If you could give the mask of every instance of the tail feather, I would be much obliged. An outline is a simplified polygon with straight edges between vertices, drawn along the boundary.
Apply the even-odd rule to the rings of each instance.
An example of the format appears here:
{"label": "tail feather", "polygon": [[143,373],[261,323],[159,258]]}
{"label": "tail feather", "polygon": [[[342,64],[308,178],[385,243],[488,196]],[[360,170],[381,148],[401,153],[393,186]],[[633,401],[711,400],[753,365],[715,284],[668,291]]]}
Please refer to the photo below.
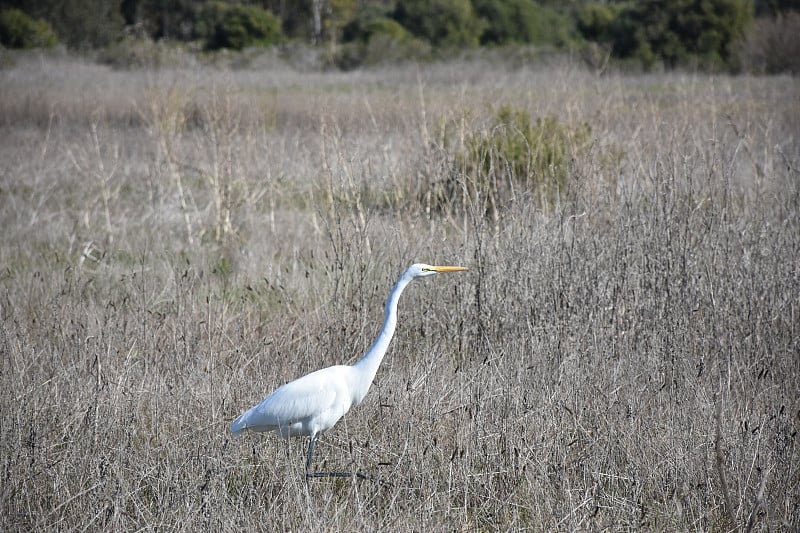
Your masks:
{"label": "tail feather", "polygon": [[248,415],[250,411],[249,410],[238,417],[231,423],[230,430],[232,434],[237,436],[242,434],[248,427],[247,422]]}

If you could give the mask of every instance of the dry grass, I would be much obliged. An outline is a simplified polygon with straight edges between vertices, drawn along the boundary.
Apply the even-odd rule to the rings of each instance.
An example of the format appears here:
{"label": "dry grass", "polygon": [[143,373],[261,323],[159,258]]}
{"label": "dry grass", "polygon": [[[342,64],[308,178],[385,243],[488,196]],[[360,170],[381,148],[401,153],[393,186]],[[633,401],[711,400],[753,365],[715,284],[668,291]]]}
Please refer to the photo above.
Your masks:
{"label": "dry grass", "polygon": [[[474,61],[348,74],[196,69],[118,72],[74,60],[21,57],[0,75],[0,256],[2,379],[0,526],[4,530],[196,529],[389,530],[799,529],[800,525],[800,394],[800,156],[798,86],[792,79],[689,75],[595,76],[567,63],[537,70]],[[354,361],[378,331],[383,299],[402,268],[415,260],[468,264],[470,274],[416,282],[403,296],[399,331],[366,401],[321,440],[316,453],[319,467],[367,470],[389,482],[384,485],[348,479],[303,481],[304,440],[282,442],[266,436],[228,437],[230,420],[283,381],[325,365]],[[500,103],[592,129],[592,147],[571,163],[569,186],[545,206],[530,191],[516,190],[488,217],[478,196],[457,210],[429,211],[422,197],[455,159],[462,138],[487,126]]]}

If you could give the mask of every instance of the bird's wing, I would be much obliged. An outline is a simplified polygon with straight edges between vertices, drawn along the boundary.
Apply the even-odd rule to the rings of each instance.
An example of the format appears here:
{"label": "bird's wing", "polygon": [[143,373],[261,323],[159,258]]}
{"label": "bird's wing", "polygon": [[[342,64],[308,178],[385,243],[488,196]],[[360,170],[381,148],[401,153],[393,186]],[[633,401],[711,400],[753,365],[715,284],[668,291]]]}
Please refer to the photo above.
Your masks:
{"label": "bird's wing", "polygon": [[[231,430],[235,433],[247,428],[257,431],[267,431],[298,424],[302,426],[309,420],[334,408],[341,399],[341,370],[336,369],[347,368],[338,366],[322,369],[285,384],[276,390],[261,402],[242,415],[233,423]],[[309,433],[309,428],[301,427],[297,432],[304,434]]]}

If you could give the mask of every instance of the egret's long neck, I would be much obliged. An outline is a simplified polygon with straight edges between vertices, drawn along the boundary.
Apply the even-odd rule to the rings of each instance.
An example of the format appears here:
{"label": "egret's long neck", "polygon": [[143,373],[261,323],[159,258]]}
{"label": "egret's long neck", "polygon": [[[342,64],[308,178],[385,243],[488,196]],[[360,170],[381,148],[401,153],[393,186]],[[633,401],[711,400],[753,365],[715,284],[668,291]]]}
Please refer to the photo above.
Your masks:
{"label": "egret's long neck", "polygon": [[368,351],[353,367],[358,375],[358,381],[354,389],[354,400],[356,404],[360,402],[366,394],[375,376],[394,334],[397,320],[397,308],[400,295],[413,278],[404,274],[394,286],[386,302],[384,323],[378,336]]}

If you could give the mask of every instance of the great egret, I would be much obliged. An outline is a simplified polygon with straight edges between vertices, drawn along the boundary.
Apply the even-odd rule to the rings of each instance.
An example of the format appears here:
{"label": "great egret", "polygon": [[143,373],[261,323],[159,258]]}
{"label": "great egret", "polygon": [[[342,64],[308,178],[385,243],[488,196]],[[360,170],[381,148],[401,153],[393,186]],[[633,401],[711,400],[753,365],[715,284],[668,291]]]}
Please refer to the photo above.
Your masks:
{"label": "great egret", "polygon": [[236,436],[247,430],[259,432],[273,432],[285,439],[292,436],[310,436],[306,462],[306,478],[312,476],[311,465],[317,435],[334,426],[351,407],[361,403],[368,391],[394,334],[397,318],[398,300],[405,287],[416,278],[426,277],[441,273],[469,270],[459,266],[434,266],[423,264],[412,264],[402,275],[394,286],[386,302],[384,323],[378,337],[362,358],[352,366],[338,365],[318,370],[281,386],[259,403],[242,414],[231,424],[230,431]]}

